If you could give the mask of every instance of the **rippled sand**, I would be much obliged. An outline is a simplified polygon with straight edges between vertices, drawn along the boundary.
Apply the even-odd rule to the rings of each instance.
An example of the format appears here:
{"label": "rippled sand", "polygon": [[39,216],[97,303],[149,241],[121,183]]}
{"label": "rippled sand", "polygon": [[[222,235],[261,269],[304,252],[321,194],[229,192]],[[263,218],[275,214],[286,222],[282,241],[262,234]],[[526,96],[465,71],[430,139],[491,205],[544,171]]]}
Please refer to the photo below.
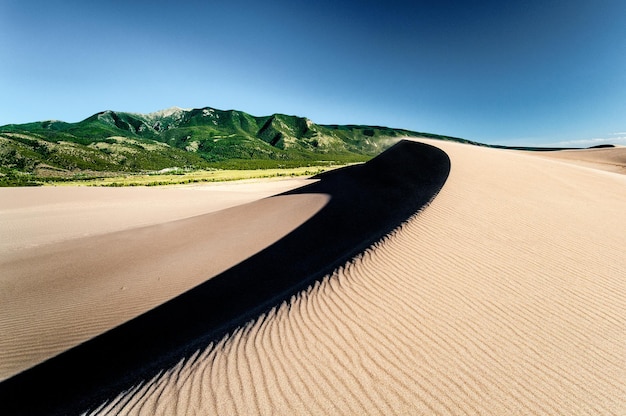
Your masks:
{"label": "rippled sand", "polygon": [[[97,414],[536,414],[626,414],[626,216],[626,175],[597,169],[598,165],[621,164],[618,152],[593,153],[593,164],[559,153],[547,156],[421,139],[447,152],[452,166],[447,181],[432,203],[391,233],[320,282],[178,364],[94,409]],[[231,236],[232,249],[221,252],[217,259],[266,235],[257,247],[237,254],[241,259],[299,226],[328,202],[324,195],[308,194],[263,201],[264,216],[277,209],[274,222],[260,222],[254,232],[245,234],[261,211],[240,206],[154,227],[163,227],[163,240],[175,240],[168,253],[185,267],[211,267],[212,262],[199,263],[188,242],[197,226],[216,223],[206,216],[220,216],[220,221],[239,220],[219,236]],[[22,293],[37,293],[34,302],[5,295],[1,303],[11,314],[18,306],[27,316],[14,325],[17,331],[40,319],[37,311],[48,293],[89,303],[104,292],[97,282],[87,292],[70,292],[78,285],[59,286],[40,277]],[[108,279],[121,279],[110,287],[114,303],[122,311],[140,304],[129,317],[177,292],[153,291],[156,283],[147,279],[133,297],[122,297],[121,282],[151,269],[148,277],[173,264],[166,259],[134,269],[108,267]],[[51,323],[43,319],[29,341],[13,343],[21,348],[5,346],[18,335],[6,337],[0,355],[3,363],[40,348],[36,341]],[[118,236],[123,235],[127,251],[139,250],[137,232],[121,231],[74,241],[111,239],[111,250],[118,250]],[[87,306],[76,321],[95,321],[102,332],[109,305],[91,315]],[[69,333],[79,333],[93,324],[71,324]],[[23,267],[42,267],[43,256]],[[284,218],[293,219],[280,230],[274,229]],[[195,246],[210,233],[191,238]],[[2,288],[12,288],[14,282],[4,279]],[[201,250],[219,245],[216,239]],[[54,347],[61,350],[77,340]],[[164,241],[151,241],[155,248]]]}
{"label": "rippled sand", "polygon": [[[4,237],[0,246],[0,380],[26,369],[126,321],[193,287],[269,245],[299,225],[323,206],[327,200],[324,196],[288,197],[260,200],[276,193],[303,186],[311,180],[295,179],[280,181],[262,181],[179,188],[0,188],[0,233]],[[267,210],[266,217],[255,216],[258,210]]]}
{"label": "rippled sand", "polygon": [[520,153],[429,141],[447,152],[453,164],[449,179],[431,205],[359,257],[318,284],[188,360],[99,408],[97,413],[150,414],[544,414],[626,414],[626,260],[626,176],[561,163]]}

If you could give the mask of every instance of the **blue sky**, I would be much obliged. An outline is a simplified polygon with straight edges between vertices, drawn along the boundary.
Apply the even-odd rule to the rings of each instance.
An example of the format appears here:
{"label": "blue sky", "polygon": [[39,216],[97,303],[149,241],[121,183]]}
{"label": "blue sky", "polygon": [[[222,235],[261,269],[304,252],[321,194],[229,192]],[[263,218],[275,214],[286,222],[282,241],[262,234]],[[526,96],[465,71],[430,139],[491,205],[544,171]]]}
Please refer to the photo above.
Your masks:
{"label": "blue sky", "polygon": [[626,144],[626,0],[517,1],[301,1],[144,1],[4,0],[0,2],[0,125],[50,119],[76,122],[105,109],[146,113],[173,106],[237,109],[259,116],[277,112],[305,116],[321,124],[374,124],[449,135],[490,143],[526,145],[576,143],[581,146],[603,142]]}

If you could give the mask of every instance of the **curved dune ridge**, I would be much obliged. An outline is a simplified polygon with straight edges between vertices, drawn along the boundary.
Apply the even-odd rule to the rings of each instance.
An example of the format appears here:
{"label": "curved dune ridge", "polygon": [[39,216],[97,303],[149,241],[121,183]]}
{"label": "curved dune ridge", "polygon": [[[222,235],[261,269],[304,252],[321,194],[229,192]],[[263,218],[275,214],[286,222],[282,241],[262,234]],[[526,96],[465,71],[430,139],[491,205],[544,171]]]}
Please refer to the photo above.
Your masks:
{"label": "curved dune ridge", "polygon": [[157,224],[209,213],[250,202],[305,185],[311,180],[299,178],[257,181],[255,180],[166,187],[134,187],[120,188],[98,187],[32,187],[0,188],[0,233],[4,238],[0,239],[0,259],[6,258],[14,251],[88,236],[105,234],[126,229]]}
{"label": "curved dune ridge", "polygon": [[[431,200],[445,183],[450,167],[448,156],[436,147],[403,141],[366,164],[340,169],[320,175],[318,182],[277,196],[227,210],[162,225],[108,234],[94,239],[73,240],[59,246],[51,246],[51,258],[64,257],[71,266],[65,267],[56,280],[63,283],[63,273],[73,270],[75,261],[82,261],[84,273],[76,273],[74,283],[81,288],[81,275],[91,272],[90,279],[99,282],[122,275],[148,283],[136,293],[154,301],[150,280],[159,275],[173,274],[174,280],[185,278],[187,271],[204,271],[209,279],[200,285],[121,325],[0,383],[0,409],[5,414],[14,413],[65,414],[96,407],[104,400],[194,355],[198,351],[279,304],[341,266],[394,229]],[[259,232],[283,227],[284,218],[301,208],[288,201],[304,201],[304,206],[324,204],[322,209],[271,245],[211,278],[211,260],[199,261],[203,256],[212,257],[211,249],[219,248],[222,239],[231,240],[230,250],[219,249],[213,261],[239,250],[260,238]],[[24,272],[25,277],[47,272],[45,255],[36,262],[24,261],[13,269]],[[169,249],[153,246],[147,250],[138,243],[153,240],[161,241],[165,237],[175,240]],[[215,227],[238,220],[246,224],[216,233]],[[64,282],[66,286],[59,292],[72,291],[74,284]],[[28,400],[31,391],[37,391],[37,401]],[[119,296],[111,303],[119,305]],[[80,251],[74,259],[73,249]]]}
{"label": "curved dune ridge", "polygon": [[626,255],[626,176],[572,166],[516,152],[466,146],[461,144],[425,141],[442,149],[450,156],[452,167],[447,183],[428,208],[326,278],[226,337],[95,409],[92,414],[611,414],[626,414]]}
{"label": "curved dune ridge", "polygon": [[12,252],[0,259],[2,289],[0,296],[0,377],[10,376],[79,344],[151,309],[220,273],[282,238],[321,209],[329,201],[326,194],[276,196],[210,213],[170,222],[61,242]]}

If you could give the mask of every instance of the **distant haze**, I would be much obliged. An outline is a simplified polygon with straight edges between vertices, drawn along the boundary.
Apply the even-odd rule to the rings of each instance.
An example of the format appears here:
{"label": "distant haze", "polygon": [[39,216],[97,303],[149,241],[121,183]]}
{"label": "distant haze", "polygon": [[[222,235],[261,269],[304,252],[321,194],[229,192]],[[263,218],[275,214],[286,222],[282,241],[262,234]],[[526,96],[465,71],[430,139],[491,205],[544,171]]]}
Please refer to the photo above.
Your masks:
{"label": "distant haze", "polygon": [[570,142],[582,146],[605,143],[626,144],[626,87],[626,1],[620,0],[527,1],[523,2],[484,1],[477,5],[448,1],[279,1],[265,2],[238,0],[224,2],[190,1],[179,3],[156,0],[92,2],[73,0],[4,0],[0,5],[0,92],[0,125],[51,119],[75,122],[106,109],[147,113],[176,105],[185,108],[217,107],[239,109],[255,115],[279,113],[300,115],[320,124],[367,124],[430,132],[483,142],[510,145],[544,145]]}

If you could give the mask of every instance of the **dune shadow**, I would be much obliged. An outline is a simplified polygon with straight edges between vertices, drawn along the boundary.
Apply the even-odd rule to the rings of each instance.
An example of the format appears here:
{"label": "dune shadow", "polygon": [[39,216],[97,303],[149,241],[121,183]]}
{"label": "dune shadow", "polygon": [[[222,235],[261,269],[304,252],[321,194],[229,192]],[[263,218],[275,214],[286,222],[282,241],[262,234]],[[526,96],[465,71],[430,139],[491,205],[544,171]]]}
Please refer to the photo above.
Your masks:
{"label": "dune shadow", "polygon": [[324,208],[302,225],[272,245],[204,283],[130,321],[0,383],[0,414],[56,414],[79,413],[113,398],[122,391],[167,369],[250,320],[284,301],[342,265],[398,226],[431,201],[445,183],[450,170],[450,160],[442,150],[422,143],[402,141],[366,164],[343,168],[319,175],[318,182],[282,194],[326,193],[332,198]]}

